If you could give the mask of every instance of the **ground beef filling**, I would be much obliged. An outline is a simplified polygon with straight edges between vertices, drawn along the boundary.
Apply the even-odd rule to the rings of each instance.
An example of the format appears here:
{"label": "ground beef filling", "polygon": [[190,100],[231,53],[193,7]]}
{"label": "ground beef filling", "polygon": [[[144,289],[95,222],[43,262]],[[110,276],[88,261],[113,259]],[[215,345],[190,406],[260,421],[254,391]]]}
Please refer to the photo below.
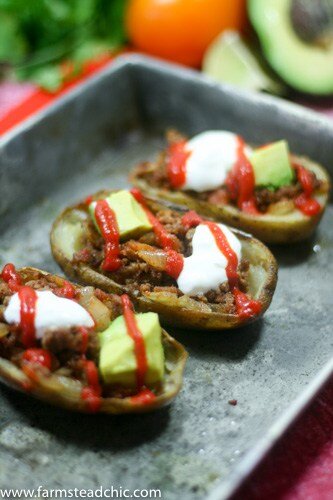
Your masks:
{"label": "ground beef filling", "polygon": [[[124,285],[131,294],[135,296],[151,292],[162,292],[173,293],[179,297],[184,295],[178,288],[176,281],[165,272],[156,270],[149,264],[141,259],[129,243],[121,243],[120,256],[122,264],[119,270],[110,273],[110,277],[118,283]],[[104,240],[98,233],[92,221],[90,219],[85,222],[86,226],[86,238],[85,247],[74,255],[73,264],[77,264],[83,262],[102,272],[101,266],[104,258]],[[156,212],[155,216],[175,238],[180,251],[185,257],[192,254],[192,240],[194,229],[186,230],[181,222],[181,216],[173,210],[165,209]],[[217,290],[211,290],[204,294],[190,296],[195,300],[207,304],[214,305],[213,309],[229,314],[236,313],[233,295],[230,290],[228,282],[226,282],[221,284]],[[240,288],[243,292],[247,292],[249,262],[243,258],[239,266]],[[158,246],[154,232],[148,232],[137,241],[157,248]]]}
{"label": "ground beef filling", "polygon": [[[44,349],[51,353],[52,357],[52,364],[51,371],[56,374],[63,375],[76,378],[86,384],[83,351],[83,340],[81,328],[73,328],[64,329],[51,329],[46,331],[41,340],[36,342],[36,347]],[[7,325],[4,320],[4,311],[13,293],[3,281],[0,285],[0,325],[6,328],[7,334],[0,338],[0,357],[8,359],[19,367],[24,366],[23,355],[26,349],[21,340],[21,330],[15,325]],[[118,316],[122,311],[120,298],[106,294],[102,290],[96,289],[93,294],[106,305],[111,310],[111,317]],[[99,340],[98,333],[89,330],[87,348],[85,352],[86,357],[98,363],[99,351]],[[24,283],[37,291],[48,290],[54,290],[60,287],[57,284],[46,277],[39,278]],[[48,370],[38,365],[36,369],[47,374]]]}
{"label": "ground beef filling", "polygon": [[[291,186],[284,186],[274,191],[266,188],[256,188],[254,193],[257,207],[261,213],[266,213],[269,209],[271,205],[286,200],[293,200],[302,193],[302,187],[296,180]],[[136,178],[148,181],[150,186],[167,190],[175,190],[170,184],[167,174],[166,163],[166,153],[161,153],[156,163],[142,163],[136,167],[135,174]],[[224,186],[215,190],[200,193],[192,191],[187,191],[188,194],[202,201],[206,201],[210,203],[219,205],[232,204],[236,206],[236,202],[230,198],[227,188]],[[313,179],[314,191],[320,191],[323,185],[323,181],[319,180],[314,173],[312,173]]]}

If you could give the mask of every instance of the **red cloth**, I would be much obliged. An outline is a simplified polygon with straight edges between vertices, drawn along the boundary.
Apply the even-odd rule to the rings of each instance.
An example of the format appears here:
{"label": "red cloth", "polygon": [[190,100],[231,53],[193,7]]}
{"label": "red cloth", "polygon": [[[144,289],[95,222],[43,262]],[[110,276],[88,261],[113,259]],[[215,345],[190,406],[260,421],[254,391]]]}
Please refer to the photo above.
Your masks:
{"label": "red cloth", "polygon": [[[333,384],[328,384],[307,411],[289,431],[272,451],[263,463],[247,481],[236,496],[236,500],[273,500],[277,499],[292,500],[333,500]],[[20,85],[12,83],[4,83],[0,85],[0,135],[9,130],[26,118],[40,110],[69,91],[84,79],[104,68],[110,62],[110,58],[104,58],[86,66],[83,75],[67,83],[61,91],[54,95],[38,89],[29,84]],[[320,110],[333,118],[333,105]]]}
{"label": "red cloth", "polygon": [[233,500],[281,500],[333,500],[333,380],[331,380],[301,417],[297,420],[251,477],[242,487]]}

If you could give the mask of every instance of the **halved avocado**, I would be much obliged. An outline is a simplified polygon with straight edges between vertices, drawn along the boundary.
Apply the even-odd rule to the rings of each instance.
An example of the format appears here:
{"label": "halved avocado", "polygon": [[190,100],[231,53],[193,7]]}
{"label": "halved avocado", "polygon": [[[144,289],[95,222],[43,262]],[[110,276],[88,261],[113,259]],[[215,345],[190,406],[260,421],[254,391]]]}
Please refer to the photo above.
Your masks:
{"label": "halved avocado", "polygon": [[281,78],[298,91],[320,95],[327,95],[333,93],[333,6],[331,0],[249,0],[248,4],[249,16],[261,42],[263,51],[269,63]]}

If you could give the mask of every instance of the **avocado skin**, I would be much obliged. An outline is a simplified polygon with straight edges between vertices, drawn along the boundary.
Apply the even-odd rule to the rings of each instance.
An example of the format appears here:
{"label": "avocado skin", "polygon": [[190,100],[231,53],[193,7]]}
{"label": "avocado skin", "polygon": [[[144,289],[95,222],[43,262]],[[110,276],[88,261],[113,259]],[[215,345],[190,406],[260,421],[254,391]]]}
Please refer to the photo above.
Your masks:
{"label": "avocado skin", "polygon": [[248,0],[248,7],[249,17],[259,38],[263,52],[268,62],[275,71],[289,86],[298,91],[314,95],[329,95],[333,93],[333,38],[327,38],[325,47],[315,42],[304,41],[295,30],[292,21],[292,0]]}
{"label": "avocado skin", "polygon": [[[128,332],[124,316],[118,316],[105,331],[100,333],[100,343],[101,347],[99,363],[99,369],[103,379],[106,384],[135,389],[136,383],[137,361],[135,355],[134,342]],[[148,368],[146,373],[145,384],[149,386],[162,382],[164,375],[164,353],[162,343],[162,332],[157,313],[145,313],[135,314],[136,321],[144,340]]]}

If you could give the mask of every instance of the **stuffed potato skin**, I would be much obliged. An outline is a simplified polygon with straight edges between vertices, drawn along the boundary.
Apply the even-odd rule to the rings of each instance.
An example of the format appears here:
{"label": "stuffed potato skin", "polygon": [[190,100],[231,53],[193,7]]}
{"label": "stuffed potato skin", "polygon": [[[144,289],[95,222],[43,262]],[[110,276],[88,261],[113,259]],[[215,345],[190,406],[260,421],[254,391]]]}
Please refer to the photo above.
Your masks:
{"label": "stuffed potato skin", "polygon": [[[82,223],[85,218],[89,217],[84,205],[80,204],[73,207],[68,208],[55,220],[51,233],[51,246],[54,258],[68,276],[85,284],[96,286],[109,293],[128,293],[137,309],[144,312],[151,311],[158,313],[162,322],[169,325],[188,329],[209,330],[221,330],[239,327],[255,320],[265,312],[270,304],[275,290],[277,279],[277,264],[272,254],[266,246],[259,241],[244,233],[238,231],[234,231],[242,243],[243,250],[251,265],[251,278],[250,291],[253,298],[261,302],[262,307],[260,315],[253,318],[241,319],[237,314],[225,314],[207,309],[206,305],[195,301],[195,306],[182,303],[181,298],[166,297],[164,302],[155,300],[152,293],[138,295],[132,294],[125,286],[118,283],[112,279],[112,273],[103,273],[82,262],[78,263],[72,261],[75,252],[83,248],[84,232]],[[154,200],[145,198],[149,206],[165,208],[162,204]],[[76,234],[68,246],[68,234]]]}
{"label": "stuffed potato skin", "polygon": [[319,180],[323,181],[323,188],[319,193],[315,193],[313,197],[320,203],[321,209],[319,213],[310,217],[305,215],[295,208],[290,213],[269,213],[258,215],[251,215],[243,212],[235,206],[230,204],[220,205],[214,204],[198,199],[193,195],[180,190],[173,190],[158,188],[150,185],[146,180],[139,177],[135,168],[130,177],[130,182],[147,196],[172,203],[182,208],[194,210],[200,214],[252,234],[261,241],[271,244],[287,244],[304,240],[310,237],[315,230],[322,217],[329,199],[330,181],[327,171],[320,165],[304,157],[293,156],[293,160],[315,174]]}
{"label": "stuffed potato skin", "polygon": [[[40,374],[32,380],[16,365],[5,357],[0,357],[0,379],[8,386],[18,391],[26,393],[52,405],[61,407],[66,409],[85,413],[90,412],[81,396],[82,386],[79,381],[71,378],[51,373],[46,376]],[[131,397],[102,397],[99,413],[117,414],[134,413],[145,413],[162,407],[170,403],[181,389],[183,374],[187,357],[187,353],[183,346],[170,336],[166,331],[162,329],[162,340],[166,362],[168,366],[161,391],[153,400],[144,403],[138,402],[133,403]],[[23,277],[24,283],[36,278],[48,277],[60,287],[67,282],[63,278],[32,267],[26,267],[19,270],[19,274]],[[73,285],[76,289],[80,289],[80,285]]]}

